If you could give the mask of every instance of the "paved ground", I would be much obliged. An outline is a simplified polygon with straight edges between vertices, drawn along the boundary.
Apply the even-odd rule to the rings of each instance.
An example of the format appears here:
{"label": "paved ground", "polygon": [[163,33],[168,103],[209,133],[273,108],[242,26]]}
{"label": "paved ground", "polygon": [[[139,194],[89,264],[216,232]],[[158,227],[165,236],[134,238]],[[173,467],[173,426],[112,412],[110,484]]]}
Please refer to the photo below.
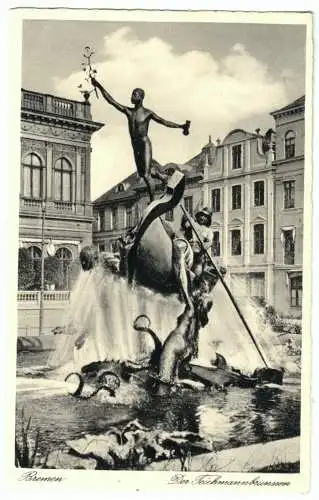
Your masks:
{"label": "paved ground", "polygon": [[[257,444],[230,449],[196,456],[191,458],[189,471],[214,472],[248,472],[256,471],[275,464],[290,463],[294,463],[300,461],[300,437],[292,438],[274,441],[263,444]],[[148,467],[148,470],[165,471],[163,470],[176,471],[181,471],[181,465],[179,460],[168,460],[170,461],[155,462]]]}

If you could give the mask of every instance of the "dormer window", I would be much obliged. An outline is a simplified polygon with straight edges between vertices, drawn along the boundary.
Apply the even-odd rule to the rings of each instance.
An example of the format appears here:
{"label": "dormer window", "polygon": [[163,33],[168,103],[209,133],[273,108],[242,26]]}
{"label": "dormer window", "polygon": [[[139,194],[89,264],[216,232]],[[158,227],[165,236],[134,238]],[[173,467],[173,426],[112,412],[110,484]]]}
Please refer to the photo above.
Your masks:
{"label": "dormer window", "polygon": [[295,133],[292,131],[288,131],[285,136],[285,158],[287,159],[295,157]]}
{"label": "dormer window", "polygon": [[125,190],[125,188],[123,183],[122,183],[118,185],[117,188],[117,192],[124,192]]}

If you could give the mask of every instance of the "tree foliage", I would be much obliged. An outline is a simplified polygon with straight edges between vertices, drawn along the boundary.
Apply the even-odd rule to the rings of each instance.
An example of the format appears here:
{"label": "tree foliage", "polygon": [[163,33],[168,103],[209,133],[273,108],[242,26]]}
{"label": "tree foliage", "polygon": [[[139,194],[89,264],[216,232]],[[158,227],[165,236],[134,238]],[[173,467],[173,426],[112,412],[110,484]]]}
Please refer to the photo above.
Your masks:
{"label": "tree foliage", "polygon": [[18,290],[31,290],[34,288],[35,276],[35,271],[33,266],[33,262],[27,249],[25,248],[20,248],[18,255]]}
{"label": "tree foliage", "polygon": [[[19,249],[18,262],[18,290],[40,290],[41,286],[41,260],[32,260],[30,254],[26,248]],[[77,276],[80,267],[75,265],[70,274],[71,269],[64,268],[61,260],[55,256],[47,256],[44,260],[44,286],[53,285],[55,289],[60,290],[66,289],[71,285],[70,281],[72,281],[71,276]]]}
{"label": "tree foliage", "polygon": [[54,284],[56,289],[61,289],[65,288],[66,283],[65,282],[65,277],[63,272],[62,263],[56,256],[49,256],[44,259],[44,283],[49,285]]}

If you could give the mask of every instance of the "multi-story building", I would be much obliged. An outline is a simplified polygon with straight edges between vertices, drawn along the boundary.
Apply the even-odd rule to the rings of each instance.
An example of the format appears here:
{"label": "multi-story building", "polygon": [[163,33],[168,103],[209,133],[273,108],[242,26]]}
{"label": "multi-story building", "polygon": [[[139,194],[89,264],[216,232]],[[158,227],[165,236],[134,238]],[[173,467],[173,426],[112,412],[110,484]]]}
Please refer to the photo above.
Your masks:
{"label": "multi-story building", "polygon": [[305,132],[304,120],[305,104],[304,96],[286,106],[271,113],[275,120],[276,126],[276,158],[273,164],[275,168],[275,175],[274,262],[276,305],[279,309],[286,310],[293,313],[300,313],[302,304],[302,275],[303,253],[303,214],[304,192],[304,154]]}
{"label": "multi-story building", "polygon": [[92,207],[90,189],[91,169],[90,165],[91,149],[90,143],[92,134],[100,129],[104,124],[92,121],[90,105],[88,101],[80,102],[22,89],[21,98],[21,159],[19,233],[20,247],[27,248],[33,260],[41,260],[42,248],[42,223],[45,216],[44,228],[45,252],[53,252],[63,263],[63,268],[67,269],[69,263],[77,257],[82,246],[92,242]]}
{"label": "multi-story building", "polygon": [[[302,231],[303,219],[303,158],[304,136],[304,98],[300,98],[289,106],[271,113],[275,120],[275,132],[270,128],[263,137],[258,128],[254,134],[237,128],[229,132],[222,142],[218,139],[215,144],[210,140],[198,155],[183,165],[177,165],[186,175],[184,204],[189,213],[193,214],[200,207],[207,206],[213,210],[213,243],[211,251],[216,263],[226,265],[236,294],[262,297],[282,311],[299,315],[301,302]],[[138,221],[141,211],[147,204],[147,195],[144,183],[133,174],[93,202],[95,216],[98,222],[93,228],[93,242],[102,250],[117,252],[116,239]],[[173,164],[169,164],[161,168],[167,169]]]}
{"label": "multi-story building", "polygon": [[[117,249],[117,240],[126,231],[133,227],[138,222],[143,211],[149,202],[148,194],[144,182],[138,177],[137,173],[133,173],[121,182],[94,201],[93,206],[95,221],[93,228],[93,243],[98,246],[100,251],[107,251],[116,253]],[[176,167],[180,169],[184,172],[186,179],[186,186],[184,196],[184,204],[191,215],[196,208],[200,206],[202,194],[198,183],[203,180],[205,153],[205,147],[202,152],[184,165],[180,165],[169,163],[163,167],[153,160],[159,169],[166,171]],[[156,181],[154,184],[155,189],[162,192],[162,187],[160,182]],[[174,216],[172,212],[165,215],[169,219]],[[211,148],[215,149],[211,142]]]}
{"label": "multi-story building", "polygon": [[238,288],[237,293],[247,294],[254,296],[264,297],[268,300],[272,300],[273,276],[273,196],[274,170],[271,160],[271,155],[263,152],[261,143],[263,138],[257,133],[251,133],[238,129],[229,132],[222,142],[218,141],[215,160],[211,165],[207,162],[202,186],[204,205],[210,206],[213,211],[213,218],[212,227],[216,244],[212,253],[228,267],[231,278],[237,278]]}

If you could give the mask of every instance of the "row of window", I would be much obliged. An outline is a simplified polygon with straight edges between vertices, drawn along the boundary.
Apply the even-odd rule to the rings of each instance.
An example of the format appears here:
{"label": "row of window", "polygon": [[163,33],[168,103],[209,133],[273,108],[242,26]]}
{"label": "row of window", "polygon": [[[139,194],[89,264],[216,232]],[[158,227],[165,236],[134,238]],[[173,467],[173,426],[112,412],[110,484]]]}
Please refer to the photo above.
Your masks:
{"label": "row of window", "polygon": [[[295,181],[283,181],[284,201],[284,209],[288,209],[295,208]],[[254,181],[254,206],[256,207],[265,205],[265,181]],[[134,226],[139,220],[139,208],[137,203],[134,207],[130,206],[126,208],[125,216],[126,220],[125,227],[130,228]],[[232,210],[241,209],[243,204],[242,193],[242,185],[232,185],[232,197],[231,204]],[[221,188],[214,188],[211,192],[211,206],[213,213],[217,213],[221,211]],[[118,208],[114,206],[111,210],[111,220],[110,229],[115,230],[120,229],[119,224]],[[185,196],[183,200],[185,209],[190,215],[194,215],[193,196]],[[101,210],[98,215],[98,231],[103,231],[106,229],[105,224],[105,211]],[[172,209],[166,213],[166,220],[172,221],[174,217]]]}
{"label": "row of window", "polygon": [[[301,307],[302,303],[302,275],[290,278],[290,307]],[[257,297],[264,297],[265,285],[265,277],[264,273],[254,273],[248,276],[248,283],[250,290],[250,295]],[[285,263],[293,263],[294,259],[294,245],[291,244],[292,236],[291,231],[286,231],[285,240],[284,253]],[[254,246],[255,253],[263,253],[264,245],[263,225],[256,225],[254,229]],[[240,255],[241,251],[240,230],[231,230],[231,247],[232,255]],[[214,231],[213,238],[212,252],[213,256],[220,256],[220,246],[219,231]],[[110,250],[114,253],[119,252],[118,243],[115,239],[114,241],[110,243]],[[99,251],[103,252],[106,248],[105,244],[99,244]]]}
{"label": "row of window", "polygon": [[[295,208],[295,181],[283,181],[283,187],[284,209],[288,209]],[[265,205],[265,181],[255,181],[253,191],[254,189],[253,198],[254,206],[256,207]],[[233,185],[232,188],[232,210],[241,209],[242,207],[242,185]],[[221,211],[221,188],[214,188],[211,192],[211,207],[214,213],[217,213]]]}
{"label": "row of window", "polygon": [[[57,249],[55,255],[62,263],[63,269],[67,267],[72,261],[72,253],[68,248],[62,247]],[[42,249],[34,245],[28,248],[28,252],[33,263],[33,266],[36,267],[38,262],[40,262],[42,257]]]}
{"label": "row of window", "polygon": [[[30,153],[24,158],[23,165],[23,195],[29,198],[42,199],[45,195],[45,187],[44,166],[39,156],[34,153]],[[55,162],[54,169],[55,200],[62,201],[72,201],[72,166],[69,160],[65,157],[61,157]],[[85,172],[81,172],[81,181],[80,200],[84,202],[85,196],[84,190],[85,188]]]}
{"label": "row of window", "polygon": [[[109,243],[110,251],[114,254],[116,254],[118,251],[119,253],[119,244],[117,240],[113,240],[115,241]],[[98,246],[99,252],[103,252],[106,251],[106,247],[105,243],[99,243]]]}
{"label": "row of window", "polygon": [[[293,265],[295,262],[295,238],[293,228],[288,230],[282,230],[284,258],[284,265]],[[253,228],[253,246],[254,254],[256,255],[265,254],[265,235],[264,224],[256,224]],[[231,256],[238,256],[242,255],[242,231],[239,229],[234,229],[230,231]],[[213,233],[212,256],[220,256],[221,252],[220,245],[220,231],[214,231]]]}
{"label": "row of window", "polygon": [[[63,275],[64,282],[67,289],[69,288],[69,267],[73,259],[72,252],[68,248],[62,247],[57,249],[55,256],[59,259],[60,263],[60,269]],[[41,263],[42,257],[42,252],[40,248],[34,245],[28,248],[28,252],[32,262],[32,267],[35,272],[37,276],[40,276]]]}
{"label": "row of window", "polygon": [[[265,272],[257,272],[259,273],[239,274],[235,274],[231,276],[234,280],[234,287],[237,287],[236,293],[240,294],[243,293],[248,293],[252,297],[265,297]],[[302,275],[297,276],[293,276],[289,278],[289,282],[290,304],[291,307],[302,307]]]}
{"label": "row of window", "polygon": [[[290,307],[301,307],[302,303],[302,275],[290,278],[290,284],[289,288],[290,292]],[[248,276],[248,283],[250,290],[250,296],[264,297],[265,283],[265,277],[264,273],[254,273]],[[294,245],[293,230],[288,230],[283,232],[284,234],[284,264],[294,264]],[[264,252],[264,232],[263,225],[259,224],[254,226],[254,253],[256,254]],[[232,255],[241,255],[242,248],[241,241],[241,232],[237,229],[231,230],[231,251]],[[214,231],[213,235],[212,254],[214,256],[220,256],[220,235],[219,231]],[[117,253],[119,249],[117,240],[110,242],[110,249],[113,253]],[[101,252],[105,251],[106,247],[104,243],[99,244],[99,251]]]}
{"label": "row of window", "polygon": [[[265,245],[264,224],[255,224],[253,230],[253,236],[254,254],[264,254],[265,250]],[[231,256],[238,256],[242,255],[242,233],[240,229],[234,229],[230,231]],[[214,231],[213,233],[212,256],[220,256],[220,231]]]}
{"label": "row of window", "polygon": [[[130,206],[126,207],[124,224],[124,228],[128,229],[132,228],[136,225],[139,220],[140,216],[140,211],[137,203],[134,207]],[[118,207],[113,207],[111,210],[110,230],[115,230],[120,229],[119,220],[119,214]],[[106,230],[105,219],[105,211],[103,208],[97,215],[97,230],[102,231]]]}
{"label": "row of window", "polygon": [[[295,181],[283,181],[284,201],[284,209],[295,208]],[[254,182],[254,206],[256,207],[265,205],[265,182],[262,180]],[[232,188],[232,210],[241,209],[242,207],[242,185],[234,185]],[[211,192],[211,208],[214,214],[221,211],[221,188],[214,188]],[[193,196],[186,196],[184,199],[184,204],[185,208],[189,214],[193,215]],[[167,217],[171,220],[170,216]]]}
{"label": "row of window", "polygon": [[[294,132],[290,130],[285,135],[284,141],[285,158],[288,159],[295,157],[295,144],[296,136]],[[243,166],[243,157],[242,144],[232,146],[232,170],[241,169]]]}
{"label": "row of window", "polygon": [[[66,261],[72,261],[72,253],[68,248],[63,247],[59,248],[58,248],[55,254],[56,257],[61,260]],[[42,253],[41,248],[38,247],[34,245],[28,248],[28,252],[32,260],[41,260]]]}

